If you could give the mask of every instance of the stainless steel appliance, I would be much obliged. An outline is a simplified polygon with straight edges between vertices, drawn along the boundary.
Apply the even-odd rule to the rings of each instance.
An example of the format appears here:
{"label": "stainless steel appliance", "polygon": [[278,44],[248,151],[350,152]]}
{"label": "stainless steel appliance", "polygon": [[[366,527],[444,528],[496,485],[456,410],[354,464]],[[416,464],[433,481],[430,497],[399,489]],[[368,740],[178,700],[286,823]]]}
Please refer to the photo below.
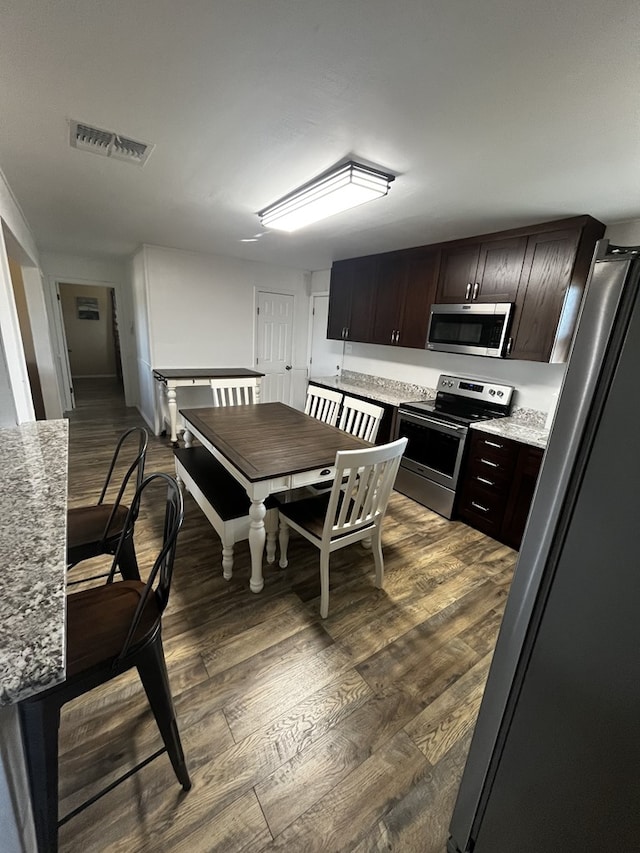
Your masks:
{"label": "stainless steel appliance", "polygon": [[437,351],[495,357],[504,357],[507,353],[507,338],[513,310],[513,303],[473,303],[432,305],[427,340],[427,349]]}
{"label": "stainless steel appliance", "polygon": [[397,490],[448,518],[452,517],[453,509],[470,422],[509,415],[513,391],[513,387],[470,378],[440,375],[435,400],[401,404],[396,419],[395,438],[408,437],[408,443],[395,483]]}
{"label": "stainless steel appliance", "polygon": [[639,642],[640,570],[638,552],[640,460],[638,449],[639,396],[636,391],[640,356],[640,248],[610,247],[605,239],[598,244],[552,428],[450,827],[449,853],[551,853],[637,850],[640,837],[640,739],[637,732],[640,703],[640,667]]}

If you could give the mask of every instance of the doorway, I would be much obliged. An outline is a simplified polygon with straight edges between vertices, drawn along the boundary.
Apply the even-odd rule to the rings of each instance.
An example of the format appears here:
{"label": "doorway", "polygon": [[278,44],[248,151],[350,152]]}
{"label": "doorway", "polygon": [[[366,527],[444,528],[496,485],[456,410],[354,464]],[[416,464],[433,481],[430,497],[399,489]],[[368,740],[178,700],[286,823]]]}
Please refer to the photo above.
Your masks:
{"label": "doorway", "polygon": [[114,288],[105,285],[93,284],[66,283],[61,281],[58,286],[60,312],[71,382],[73,405],[83,404],[107,396],[124,403],[123,377],[115,292]]}

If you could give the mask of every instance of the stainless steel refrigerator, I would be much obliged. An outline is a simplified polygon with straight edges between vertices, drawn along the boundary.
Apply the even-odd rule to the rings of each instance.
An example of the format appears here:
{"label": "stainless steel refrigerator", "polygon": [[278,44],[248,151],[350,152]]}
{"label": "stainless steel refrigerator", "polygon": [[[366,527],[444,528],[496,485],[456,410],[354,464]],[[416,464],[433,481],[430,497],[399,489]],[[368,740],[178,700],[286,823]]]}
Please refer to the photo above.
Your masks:
{"label": "stainless steel refrigerator", "polygon": [[476,726],[450,825],[449,853],[605,853],[640,849],[640,248],[613,247],[605,239],[598,244],[559,400]]}

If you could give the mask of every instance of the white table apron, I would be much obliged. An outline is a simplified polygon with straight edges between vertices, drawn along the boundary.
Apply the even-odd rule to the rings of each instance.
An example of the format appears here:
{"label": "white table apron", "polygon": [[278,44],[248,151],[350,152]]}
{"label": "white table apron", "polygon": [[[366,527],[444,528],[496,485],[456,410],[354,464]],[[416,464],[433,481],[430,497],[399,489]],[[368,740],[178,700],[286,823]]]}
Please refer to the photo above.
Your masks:
{"label": "white table apron", "polygon": [[262,562],[265,545],[267,542],[267,562],[272,564],[275,560],[276,532],[267,534],[264,523],[266,512],[264,501],[272,494],[286,491],[320,481],[329,481],[335,478],[335,465],[323,469],[320,477],[320,468],[280,477],[262,480],[253,482],[246,478],[188,419],[184,418],[188,432],[197,438],[245,489],[251,502],[249,513],[251,520],[249,532],[249,542],[251,558],[251,568],[250,589],[257,594],[264,588],[262,569]]}

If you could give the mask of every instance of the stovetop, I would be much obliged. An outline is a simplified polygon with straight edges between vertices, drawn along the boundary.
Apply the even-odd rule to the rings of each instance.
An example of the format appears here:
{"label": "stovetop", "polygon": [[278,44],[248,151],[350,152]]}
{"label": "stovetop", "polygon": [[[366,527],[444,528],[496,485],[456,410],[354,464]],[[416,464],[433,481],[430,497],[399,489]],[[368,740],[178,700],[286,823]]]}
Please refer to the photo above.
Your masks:
{"label": "stovetop", "polygon": [[468,425],[474,422],[508,416],[511,410],[511,403],[514,390],[512,386],[507,386],[485,381],[445,375],[441,375],[438,382],[438,389],[434,400],[403,403],[402,409],[424,414],[446,422]]}

